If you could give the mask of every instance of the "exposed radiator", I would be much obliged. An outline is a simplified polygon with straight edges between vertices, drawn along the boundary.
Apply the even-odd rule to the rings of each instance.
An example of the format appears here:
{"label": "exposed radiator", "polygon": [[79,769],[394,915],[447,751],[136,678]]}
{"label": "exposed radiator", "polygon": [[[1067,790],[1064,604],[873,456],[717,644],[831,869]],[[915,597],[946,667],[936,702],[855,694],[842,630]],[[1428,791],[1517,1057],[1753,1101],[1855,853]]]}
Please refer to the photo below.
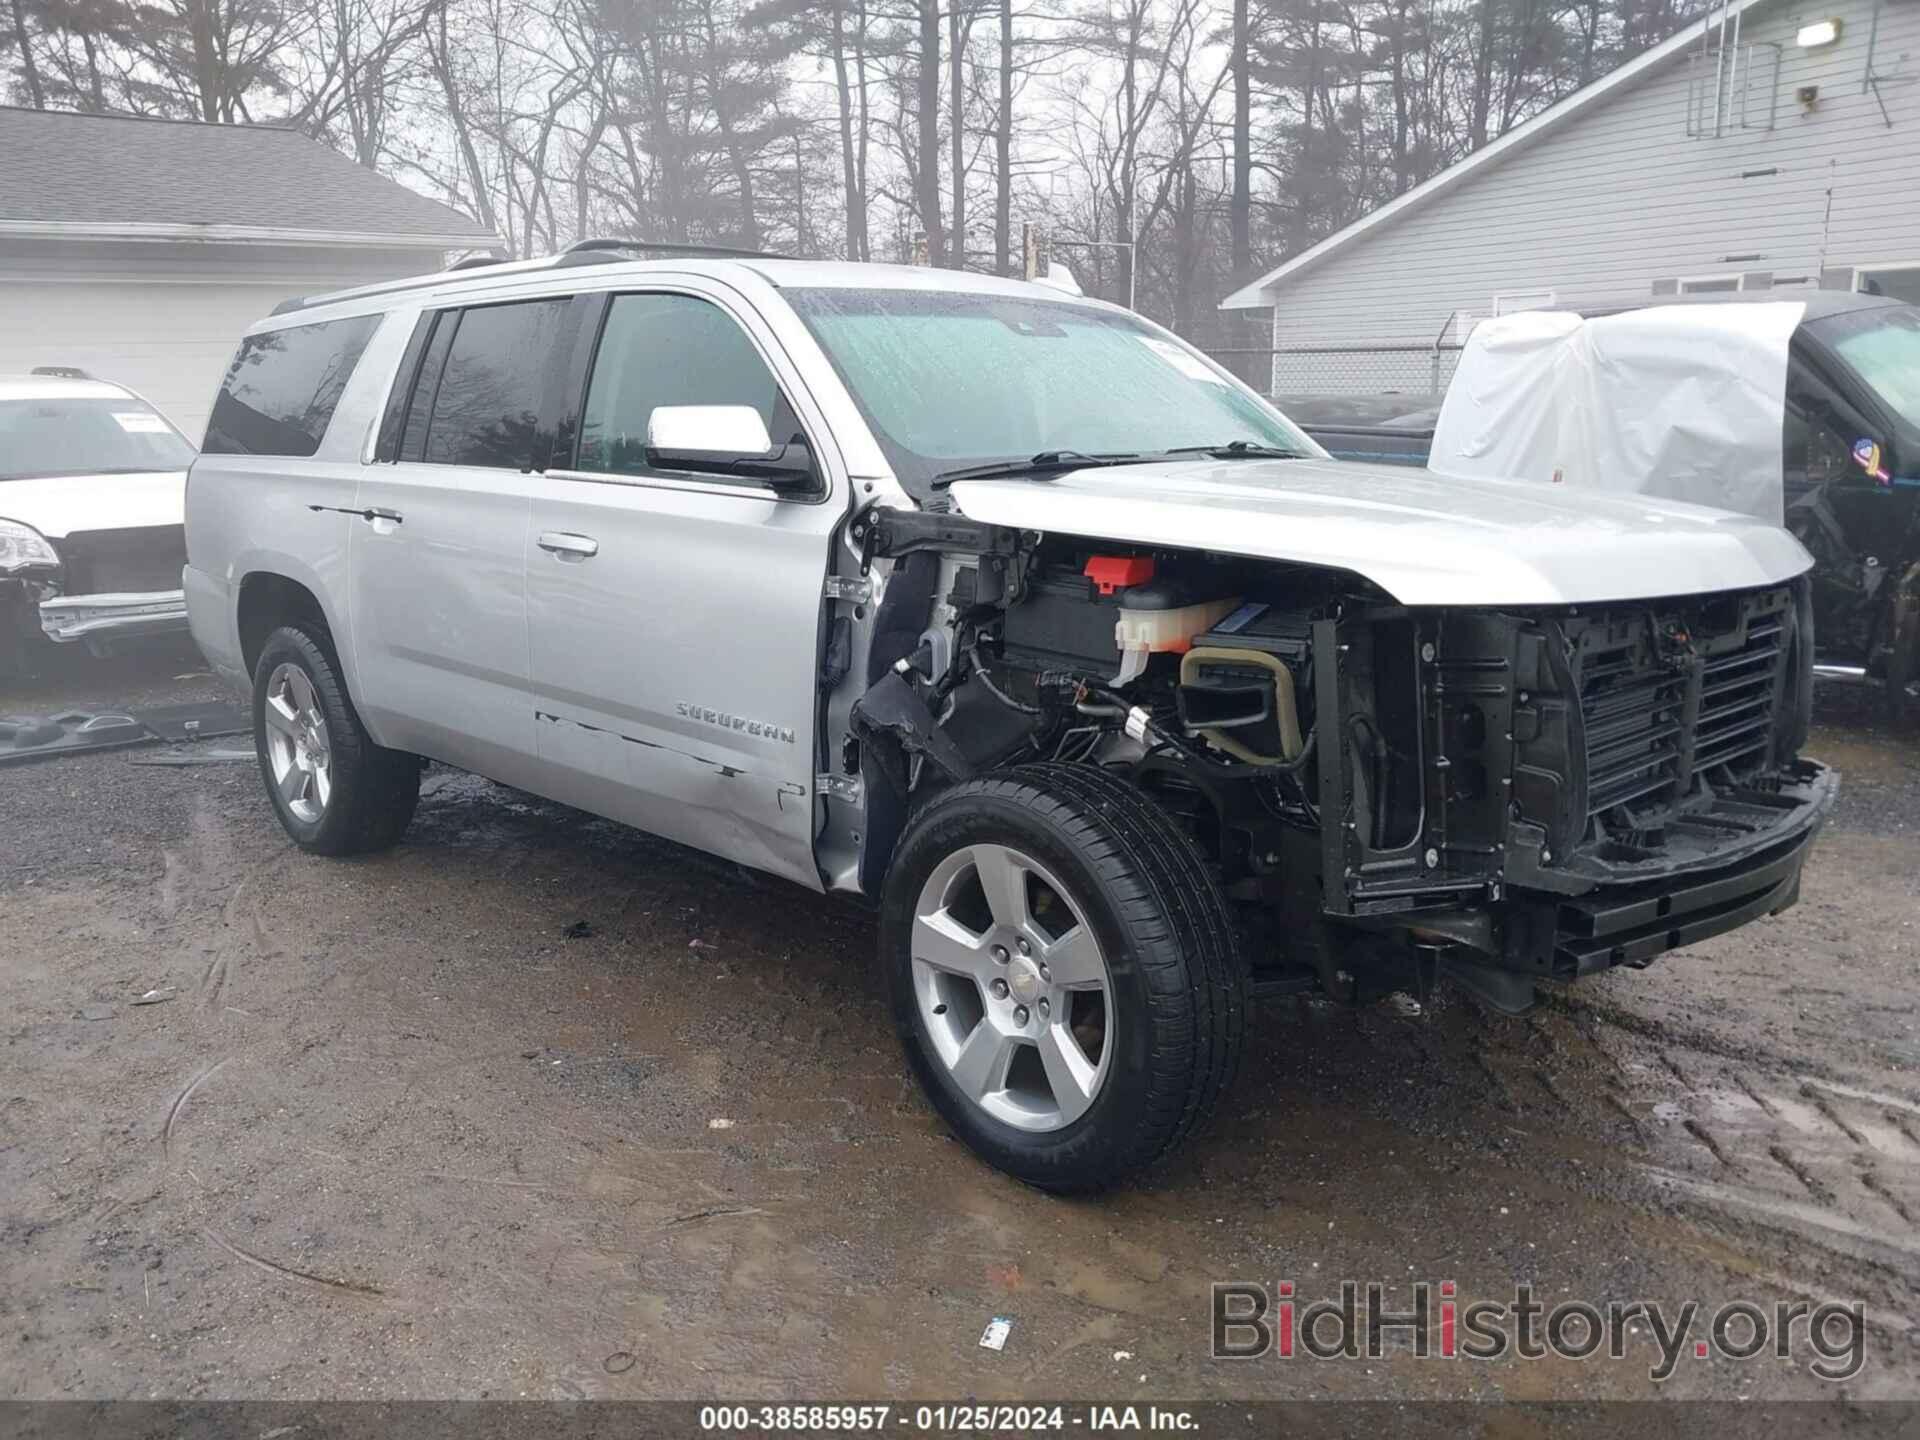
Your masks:
{"label": "exposed radiator", "polygon": [[1732,601],[1664,610],[1656,607],[1602,615],[1583,632],[1575,663],[1585,748],[1587,817],[1610,829],[1629,829],[1657,821],[1693,791],[1696,776],[1719,787],[1740,782],[1769,763],[1792,613],[1791,592],[1784,589]]}

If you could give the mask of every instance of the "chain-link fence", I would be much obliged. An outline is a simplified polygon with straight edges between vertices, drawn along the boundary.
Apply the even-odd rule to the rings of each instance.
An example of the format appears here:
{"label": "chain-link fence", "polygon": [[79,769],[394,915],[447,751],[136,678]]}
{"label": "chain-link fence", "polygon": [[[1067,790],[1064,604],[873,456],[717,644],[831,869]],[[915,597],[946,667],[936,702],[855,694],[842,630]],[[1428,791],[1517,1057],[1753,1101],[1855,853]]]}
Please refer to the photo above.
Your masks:
{"label": "chain-link fence", "polygon": [[1213,349],[1206,352],[1256,388],[1277,396],[1365,397],[1396,394],[1435,405],[1450,381],[1462,347],[1457,343],[1418,342]]}

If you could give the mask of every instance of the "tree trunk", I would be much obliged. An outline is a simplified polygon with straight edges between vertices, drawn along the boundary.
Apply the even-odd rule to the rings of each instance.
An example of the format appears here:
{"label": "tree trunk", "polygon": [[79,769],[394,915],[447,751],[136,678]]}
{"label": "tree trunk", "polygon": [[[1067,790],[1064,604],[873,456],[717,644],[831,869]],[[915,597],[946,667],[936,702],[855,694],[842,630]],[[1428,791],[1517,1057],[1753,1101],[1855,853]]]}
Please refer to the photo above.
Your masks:
{"label": "tree trunk", "polygon": [[929,262],[937,267],[946,264],[945,235],[941,220],[939,123],[940,115],[940,17],[938,0],[919,0],[918,18],[917,119],[915,188],[920,221],[926,240]]}
{"label": "tree trunk", "polygon": [[26,24],[25,7],[26,0],[12,0],[12,27],[16,44],[22,59],[22,67],[32,109],[43,109],[45,105],[45,95]]}
{"label": "tree trunk", "polygon": [[1405,3],[1395,3],[1388,17],[1393,27],[1390,46],[1391,86],[1394,113],[1392,143],[1393,191],[1396,196],[1410,188],[1410,123],[1406,68],[1407,64],[1406,31],[1409,10]]}
{"label": "tree trunk", "polygon": [[806,228],[804,169],[800,129],[796,126],[793,133],[794,158],[795,240],[795,254],[804,257],[808,252]]}
{"label": "tree trunk", "polygon": [[996,135],[995,262],[998,274],[1013,274],[1011,221],[1012,199],[1011,149],[1013,73],[1013,0],[999,0],[1000,49],[998,83],[998,121]]}
{"label": "tree trunk", "polygon": [[1230,63],[1233,71],[1232,184],[1230,207],[1231,282],[1239,285],[1251,277],[1251,190],[1252,168],[1251,139],[1251,100],[1249,0],[1234,0]]}
{"label": "tree trunk", "polygon": [[849,75],[844,0],[832,0],[833,56],[837,96],[845,206],[845,240],[847,259],[857,261],[864,258],[866,227],[866,201],[858,166],[854,135],[853,101]]}
{"label": "tree trunk", "polygon": [[1130,302],[1136,262],[1135,201],[1136,178],[1135,171],[1139,129],[1138,70],[1141,48],[1142,0],[1136,0],[1129,11],[1125,61],[1122,78],[1124,128],[1121,150],[1121,191],[1115,225],[1128,247],[1117,252],[1123,261],[1118,284],[1119,296]]}
{"label": "tree trunk", "polygon": [[758,249],[760,241],[752,174],[750,164],[738,137],[727,109],[718,102],[716,93],[713,111],[739,192],[740,218],[739,244],[748,249]]}
{"label": "tree trunk", "polygon": [[1296,253],[1305,248],[1311,229],[1313,199],[1320,189],[1321,178],[1316,172],[1315,108],[1317,104],[1321,65],[1321,31],[1318,0],[1313,0],[1310,15],[1309,61],[1302,103],[1302,127],[1295,176],[1293,181],[1294,201],[1289,218],[1289,253]]}
{"label": "tree trunk", "polygon": [[90,24],[82,32],[82,41],[87,64],[90,100],[93,111],[97,113],[105,113],[107,109],[99,60],[99,47]]}
{"label": "tree trunk", "polygon": [[962,16],[963,0],[949,0],[950,165],[952,193],[952,243],[949,262],[954,269],[964,269],[966,265],[966,215],[965,108],[964,60],[967,38]]}
{"label": "tree trunk", "polygon": [[592,157],[602,141],[607,125],[606,111],[596,105],[594,119],[578,153],[575,175],[575,231],[573,237],[575,241],[588,237]]}
{"label": "tree trunk", "polygon": [[852,258],[864,261],[871,260],[870,221],[866,210],[869,140],[871,132],[867,72],[867,55],[868,13],[865,0],[857,0],[858,7],[856,20],[854,62],[857,85],[859,121],[856,163],[856,171],[862,206],[859,253]]}
{"label": "tree trunk", "polygon": [[1488,142],[1490,117],[1492,105],[1492,80],[1496,42],[1495,23],[1496,10],[1494,0],[1480,0],[1476,13],[1475,47],[1469,117],[1469,147],[1475,152]]}
{"label": "tree trunk", "polygon": [[438,27],[438,48],[430,42],[428,48],[435,74],[440,83],[447,106],[462,164],[473,192],[476,217],[487,230],[499,236],[510,246],[512,242],[512,232],[501,226],[484,169],[473,141],[465,106],[452,71],[445,10],[442,6],[436,16]]}

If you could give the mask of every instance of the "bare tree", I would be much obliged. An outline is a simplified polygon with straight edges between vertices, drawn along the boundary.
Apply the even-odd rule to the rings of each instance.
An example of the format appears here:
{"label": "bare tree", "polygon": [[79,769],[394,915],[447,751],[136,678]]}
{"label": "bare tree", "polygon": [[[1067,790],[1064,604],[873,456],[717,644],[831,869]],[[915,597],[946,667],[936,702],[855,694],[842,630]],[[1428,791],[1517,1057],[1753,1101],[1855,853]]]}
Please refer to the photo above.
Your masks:
{"label": "bare tree", "polygon": [[34,109],[45,108],[46,97],[35,56],[33,39],[29,31],[27,19],[28,0],[11,0],[10,9],[11,30],[6,48],[0,48],[0,54],[6,54],[9,48],[15,54],[30,104]]}
{"label": "bare tree", "polygon": [[1576,87],[1669,34],[1706,0],[1019,0],[715,0],[8,0],[0,21],[0,77],[13,99],[37,106],[292,126],[466,210],[524,254],[599,230],[677,241],[711,240],[910,259],[920,236],[932,264],[1013,269],[1016,215],[1043,212],[1088,285],[1195,333],[1221,334],[1217,297],[1275,258],[1298,251],[1490,141]]}
{"label": "bare tree", "polygon": [[940,14],[938,0],[917,0],[918,46],[916,57],[916,172],[913,177],[919,219],[932,265],[946,264],[945,234],[941,219],[939,123],[940,119]]}
{"label": "bare tree", "polygon": [[183,109],[199,120],[228,123],[253,120],[255,105],[273,104],[287,93],[286,67],[290,55],[307,40],[311,30],[309,17],[274,0],[146,0],[127,32],[127,44],[138,62],[128,87],[133,96],[167,110]]}

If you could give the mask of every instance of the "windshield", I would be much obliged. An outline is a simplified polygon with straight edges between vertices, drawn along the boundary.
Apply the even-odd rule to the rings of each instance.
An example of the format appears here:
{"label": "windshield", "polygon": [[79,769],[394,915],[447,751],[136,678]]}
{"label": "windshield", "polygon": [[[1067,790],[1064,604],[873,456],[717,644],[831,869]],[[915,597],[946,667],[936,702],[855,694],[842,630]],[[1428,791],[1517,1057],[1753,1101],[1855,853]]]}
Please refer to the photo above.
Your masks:
{"label": "windshield", "polygon": [[1129,316],[1068,303],[993,295],[898,290],[818,288],[787,291],[787,296],[837,368],[906,488],[921,495],[945,472],[1000,461],[1024,461],[1043,452],[1156,456],[1175,450],[1242,444],[1316,456],[1319,450],[1271,406],[1184,347]]}
{"label": "windshield", "polygon": [[1856,312],[1827,322],[1826,337],[1835,350],[1881,400],[1909,423],[1920,427],[1920,308],[1903,307]]}
{"label": "windshield", "polygon": [[184,470],[194,457],[194,448],[152,408],[130,396],[21,399],[0,399],[0,481],[56,476]]}

